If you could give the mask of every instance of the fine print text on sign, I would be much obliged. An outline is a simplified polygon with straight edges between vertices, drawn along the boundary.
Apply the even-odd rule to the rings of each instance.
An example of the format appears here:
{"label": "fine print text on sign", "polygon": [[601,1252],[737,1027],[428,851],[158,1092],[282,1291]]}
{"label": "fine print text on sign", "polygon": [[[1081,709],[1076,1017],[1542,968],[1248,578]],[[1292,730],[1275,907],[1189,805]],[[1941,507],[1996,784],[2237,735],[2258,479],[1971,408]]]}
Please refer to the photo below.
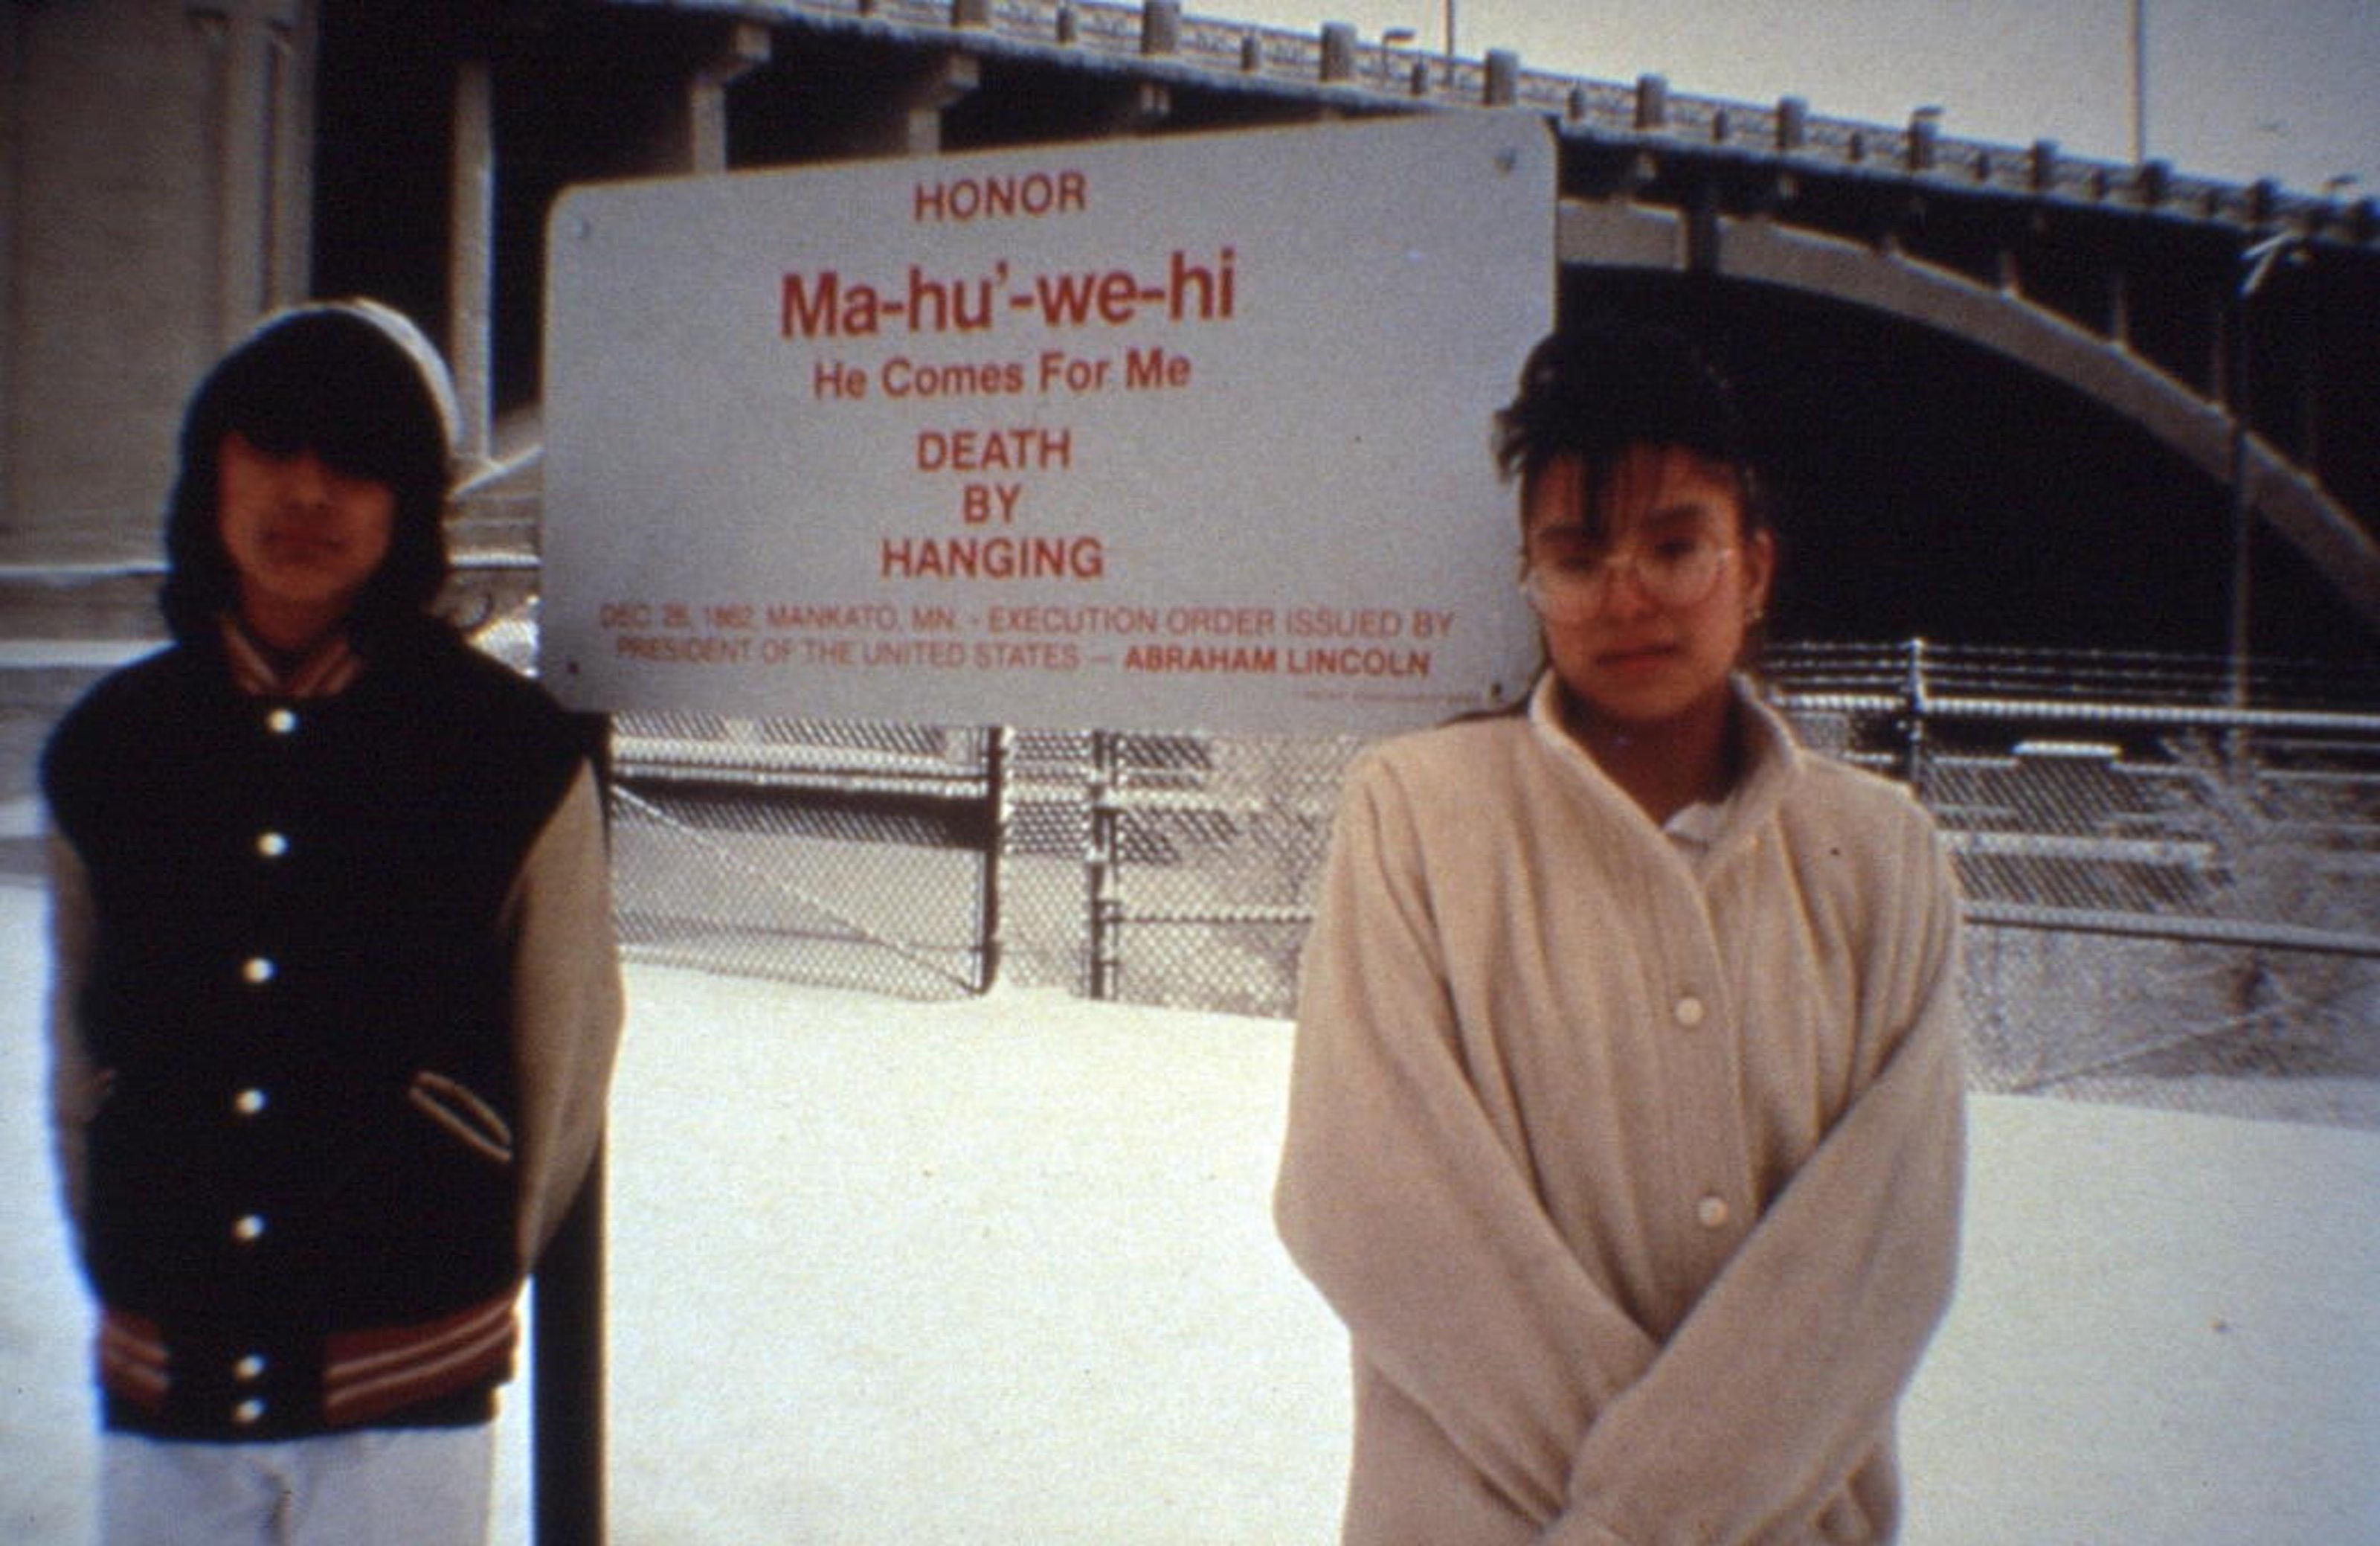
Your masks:
{"label": "fine print text on sign", "polygon": [[552,222],[541,665],[548,683],[574,706],[610,710],[686,707],[735,714],[1148,729],[1330,733],[1401,727],[1510,700],[1526,685],[1535,642],[1514,589],[1515,517],[1487,454],[1489,416],[1551,316],[1553,160],[1548,132],[1531,116],[1479,114],[592,187],[567,195]]}

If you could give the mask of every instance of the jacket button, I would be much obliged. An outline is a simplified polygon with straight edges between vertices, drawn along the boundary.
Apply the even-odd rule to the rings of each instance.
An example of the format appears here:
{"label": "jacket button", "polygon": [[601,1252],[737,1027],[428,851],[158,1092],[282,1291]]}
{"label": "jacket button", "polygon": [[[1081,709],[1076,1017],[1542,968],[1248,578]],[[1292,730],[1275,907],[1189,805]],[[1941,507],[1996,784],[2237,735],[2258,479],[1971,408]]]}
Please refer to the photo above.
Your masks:
{"label": "jacket button", "polygon": [[261,1354],[250,1353],[237,1359],[233,1367],[234,1379],[242,1383],[253,1383],[262,1377],[268,1366],[266,1358]]}
{"label": "jacket button", "polygon": [[275,707],[267,713],[264,724],[269,730],[275,735],[285,736],[294,732],[298,726],[298,718],[295,712],[285,707]]}
{"label": "jacket button", "polygon": [[271,980],[276,973],[276,966],[270,958],[262,956],[253,956],[242,963],[241,975],[244,980],[251,985],[261,985]]}
{"label": "jacket button", "polygon": [[1714,1194],[1702,1198],[1696,1206],[1696,1220],[1705,1229],[1716,1230],[1724,1226],[1731,1214],[1725,1199]]}
{"label": "jacket button", "polygon": [[1690,994],[1681,997],[1673,1006],[1673,1016],[1677,1025],[1691,1029],[1704,1023],[1707,1015],[1707,1006],[1699,997]]}
{"label": "jacket button", "polygon": [[252,1087],[239,1090],[235,1096],[232,1102],[235,1113],[243,1117],[252,1117],[263,1112],[269,1102],[269,1098],[263,1090]]}
{"label": "jacket button", "polygon": [[233,1408],[232,1417],[234,1423],[244,1428],[253,1426],[261,1420],[266,1411],[266,1404],[260,1399],[251,1397],[240,1401]]}
{"label": "jacket button", "polygon": [[266,1231],[266,1221],[261,1214],[249,1213],[241,1216],[233,1223],[232,1235],[235,1240],[244,1244],[252,1243],[261,1238]]}
{"label": "jacket button", "polygon": [[290,846],[287,835],[276,831],[265,831],[257,837],[255,846],[258,855],[267,858],[277,858],[286,854]]}

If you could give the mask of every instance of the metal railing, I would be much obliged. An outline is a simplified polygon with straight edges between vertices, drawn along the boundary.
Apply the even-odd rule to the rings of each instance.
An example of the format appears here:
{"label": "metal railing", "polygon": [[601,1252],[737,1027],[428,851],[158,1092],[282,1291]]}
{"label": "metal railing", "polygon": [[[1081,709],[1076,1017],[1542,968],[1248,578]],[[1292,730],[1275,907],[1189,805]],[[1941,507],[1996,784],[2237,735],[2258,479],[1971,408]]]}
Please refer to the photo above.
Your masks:
{"label": "metal railing", "polygon": [[1363,40],[1348,24],[1331,23],[1312,34],[1183,13],[1175,0],[1148,0],[1141,6],[1068,0],[769,0],[759,8],[815,24],[952,35],[977,48],[1074,51],[1121,61],[1155,77],[1178,68],[1206,86],[1243,81],[1355,95],[1379,106],[1510,106],[1541,112],[1567,129],[1596,136],[1900,176],[2061,202],[2174,213],[2255,229],[2284,226],[2313,236],[2366,243],[2380,239],[2380,218],[2369,198],[2351,203],[2286,190],[2269,180],[2245,185],[2177,174],[2167,162],[2122,163],[2070,156],[2046,140],[2022,147],[1942,135],[1935,117],[1920,111],[1900,127],[1814,115],[1800,97],[1762,104],[1672,91],[1657,74],[1622,84],[1524,67],[1516,54],[1492,49],[1481,59],[1454,58],[1411,44]]}

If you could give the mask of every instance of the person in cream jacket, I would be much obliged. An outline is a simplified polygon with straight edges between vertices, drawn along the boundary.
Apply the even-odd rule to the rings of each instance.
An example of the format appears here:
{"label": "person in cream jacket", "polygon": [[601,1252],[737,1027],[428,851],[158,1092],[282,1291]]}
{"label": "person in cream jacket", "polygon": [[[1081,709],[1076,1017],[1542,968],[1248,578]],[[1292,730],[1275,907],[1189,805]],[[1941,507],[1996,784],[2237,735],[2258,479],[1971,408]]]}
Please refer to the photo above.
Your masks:
{"label": "person in cream jacket", "polygon": [[1952,1293],[1964,1148],[1956,982],[1960,896],[1930,818],[1896,785],[1806,751],[1738,670],[1767,606],[1776,552],[1725,387],[1682,343],[1639,329],[1558,334],[1535,350],[1500,422],[1500,456],[1520,481],[1527,591],[1542,624],[1548,666],[1521,712],[1471,719],[1385,743],[1350,773],[1303,968],[1288,1127],[1274,1207],[1284,1243],[1349,1327],[1356,1413],[1343,1535],[1350,1546],[1590,1546],[1889,1540],[1900,1518],[1894,1410]]}

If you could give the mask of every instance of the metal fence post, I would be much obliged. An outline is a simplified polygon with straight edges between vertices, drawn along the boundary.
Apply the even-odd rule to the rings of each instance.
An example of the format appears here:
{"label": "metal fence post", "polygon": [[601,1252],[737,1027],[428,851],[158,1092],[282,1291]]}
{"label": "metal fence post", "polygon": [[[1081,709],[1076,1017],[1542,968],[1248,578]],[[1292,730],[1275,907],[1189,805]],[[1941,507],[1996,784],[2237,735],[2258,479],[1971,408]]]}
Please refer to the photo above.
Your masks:
{"label": "metal fence post", "polygon": [[1925,639],[1914,637],[1908,642],[1901,717],[1903,778],[1914,795],[1923,799],[1925,791],[1927,698],[1925,669]]}
{"label": "metal fence post", "polygon": [[1008,839],[1009,816],[1007,785],[1010,729],[1005,726],[985,726],[985,797],[987,812],[979,899],[976,993],[987,993],[996,985],[1002,963],[1002,892],[1003,859]]}
{"label": "metal fence post", "polygon": [[1120,970],[1121,904],[1116,895],[1117,867],[1120,860],[1118,793],[1118,738],[1114,732],[1096,731],[1092,735],[1089,777],[1089,843],[1087,857],[1088,910],[1089,997],[1096,1002],[1114,997]]}

